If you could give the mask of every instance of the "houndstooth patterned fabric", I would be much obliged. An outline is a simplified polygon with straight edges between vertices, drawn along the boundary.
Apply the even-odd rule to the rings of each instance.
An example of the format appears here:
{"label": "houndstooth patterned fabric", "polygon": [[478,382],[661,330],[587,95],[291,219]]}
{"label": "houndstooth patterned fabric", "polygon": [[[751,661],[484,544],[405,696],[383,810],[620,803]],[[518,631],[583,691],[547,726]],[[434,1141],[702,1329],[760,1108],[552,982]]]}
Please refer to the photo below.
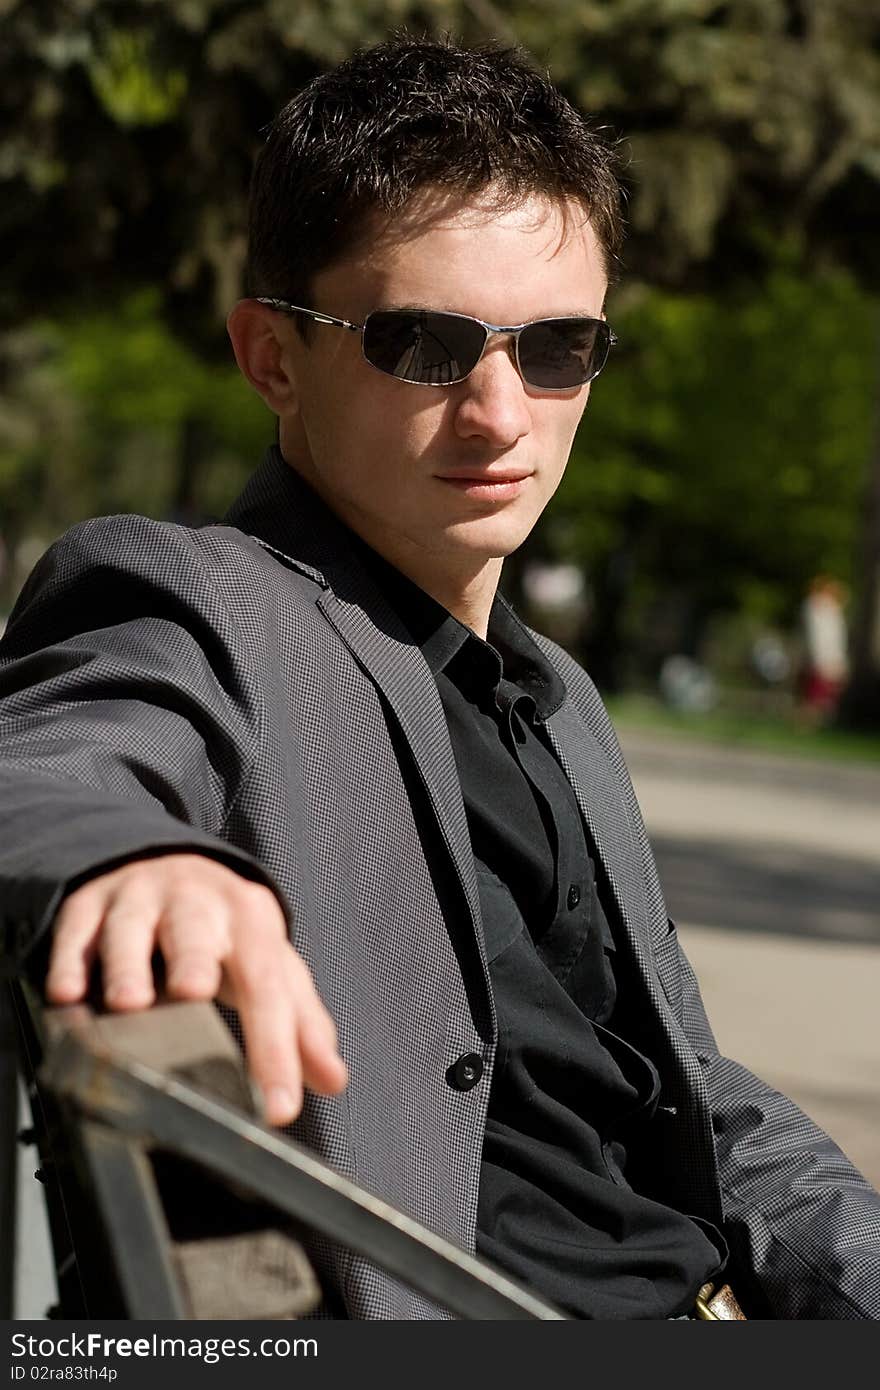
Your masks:
{"label": "houndstooth patterned fabric", "polygon": [[[272,449],[223,526],[194,530],[127,516],[85,522],[50,550],[26,586],[0,646],[0,878],[3,921],[21,969],[72,878],[151,849],[200,849],[272,884],[285,906],[292,933],[336,1022],[352,1080],[341,1098],[310,1097],[291,1133],[342,1171],[463,1247],[473,1250],[483,1130],[495,1049],[495,1023],[466,818],[440,698],[426,663],[351,552],[345,533]],[[657,1064],[664,1088],[643,1188],[696,1216],[722,1223],[735,1257],[730,1279],[751,1311],[783,1318],[880,1316],[880,1199],[825,1136],[788,1101],[718,1054],[691,972],[669,922],[635,797],[613,732],[592,683],[558,647],[539,639],[566,682],[570,696],[548,726],[619,907],[639,1041]],[[316,1239],[310,1253],[332,1299],[323,1311],[357,1318],[432,1319],[448,1315],[350,1252]],[[458,1057],[474,1051],[484,1060],[483,1082],[466,1093],[451,1088],[445,1072]]]}

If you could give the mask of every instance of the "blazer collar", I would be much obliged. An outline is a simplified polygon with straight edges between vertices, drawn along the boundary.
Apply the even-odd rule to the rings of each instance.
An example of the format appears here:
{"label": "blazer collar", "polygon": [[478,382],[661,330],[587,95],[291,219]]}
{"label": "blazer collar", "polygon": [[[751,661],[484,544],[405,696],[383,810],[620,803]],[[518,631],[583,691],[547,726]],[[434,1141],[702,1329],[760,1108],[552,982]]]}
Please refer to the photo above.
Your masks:
{"label": "blazer collar", "polygon": [[307,573],[325,588],[338,582],[345,589],[362,576],[362,568],[353,552],[349,530],[314,491],[284,459],[277,444],[267,450],[262,462],[224,518],[224,522],[249,534],[295,567]]}

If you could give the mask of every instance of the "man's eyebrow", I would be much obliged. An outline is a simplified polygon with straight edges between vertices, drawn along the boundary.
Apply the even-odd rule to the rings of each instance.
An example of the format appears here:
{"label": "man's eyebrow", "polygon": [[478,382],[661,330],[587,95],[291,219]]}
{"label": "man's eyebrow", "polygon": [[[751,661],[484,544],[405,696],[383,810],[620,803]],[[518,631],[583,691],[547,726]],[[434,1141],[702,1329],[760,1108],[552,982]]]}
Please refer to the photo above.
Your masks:
{"label": "man's eyebrow", "polygon": [[[413,302],[392,302],[378,306],[371,312],[441,312],[460,315],[466,317],[480,317],[442,303],[434,302],[429,304]],[[597,319],[601,316],[594,311],[581,306],[566,310],[536,315],[528,319],[511,320],[516,323],[525,323],[548,319],[572,317]]]}
{"label": "man's eyebrow", "polygon": [[392,302],[381,306],[382,311],[393,311],[422,312],[436,311],[453,313],[457,311],[441,303],[433,302],[429,304],[411,301],[405,302]]}

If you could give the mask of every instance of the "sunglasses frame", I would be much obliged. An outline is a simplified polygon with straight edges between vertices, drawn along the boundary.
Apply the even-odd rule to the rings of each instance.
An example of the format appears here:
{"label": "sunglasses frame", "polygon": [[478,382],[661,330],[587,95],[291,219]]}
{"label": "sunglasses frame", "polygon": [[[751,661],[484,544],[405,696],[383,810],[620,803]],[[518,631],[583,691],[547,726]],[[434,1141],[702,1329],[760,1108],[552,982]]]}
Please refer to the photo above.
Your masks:
{"label": "sunglasses frame", "polygon": [[[474,316],[442,310],[375,310],[360,324],[293,304],[283,299],[257,296],[255,301],[288,315],[303,314],[315,322],[343,328],[361,334],[361,346],[365,361],[375,370],[407,384],[442,388],[458,384],[466,379],[475,369],[484,354],[490,338],[498,334],[511,335],[514,341],[516,367],[522,381],[530,390],[550,394],[570,393],[595,380],[606,365],[610,349],[620,341],[604,320],[582,315],[560,316],[529,321],[514,325],[493,325]],[[372,313],[407,313],[429,312],[466,320],[484,329],[484,342],[476,361],[467,373],[448,382],[423,382],[389,372],[370,361],[364,350],[364,331]],[[522,370],[519,354],[519,336],[525,329],[540,323],[553,323],[567,321],[601,324],[608,332],[607,352],[600,366],[582,382],[572,386],[557,387],[537,386],[528,381]]]}

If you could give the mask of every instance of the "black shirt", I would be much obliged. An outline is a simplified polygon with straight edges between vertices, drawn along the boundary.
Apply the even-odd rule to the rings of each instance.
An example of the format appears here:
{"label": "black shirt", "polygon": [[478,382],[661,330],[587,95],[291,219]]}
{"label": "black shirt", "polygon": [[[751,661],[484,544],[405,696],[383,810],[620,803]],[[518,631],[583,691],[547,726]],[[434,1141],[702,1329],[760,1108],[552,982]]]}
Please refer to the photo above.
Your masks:
{"label": "black shirt", "polygon": [[498,1045],[485,1134],[477,1227],[477,1250],[571,1314],[583,1318],[666,1318],[689,1309],[701,1284],[718,1272],[727,1256],[723,1240],[714,1228],[636,1193],[626,1180],[627,1157],[656,1108],[659,1085],[654,1065],[612,1029],[618,989],[614,941],[574,793],[546,738],[544,723],[566,697],[562,680],[504,601],[495,599],[486,643],[371,551],[367,562],[434,673],[447,719],[475,857],[486,950],[498,1022]]}

